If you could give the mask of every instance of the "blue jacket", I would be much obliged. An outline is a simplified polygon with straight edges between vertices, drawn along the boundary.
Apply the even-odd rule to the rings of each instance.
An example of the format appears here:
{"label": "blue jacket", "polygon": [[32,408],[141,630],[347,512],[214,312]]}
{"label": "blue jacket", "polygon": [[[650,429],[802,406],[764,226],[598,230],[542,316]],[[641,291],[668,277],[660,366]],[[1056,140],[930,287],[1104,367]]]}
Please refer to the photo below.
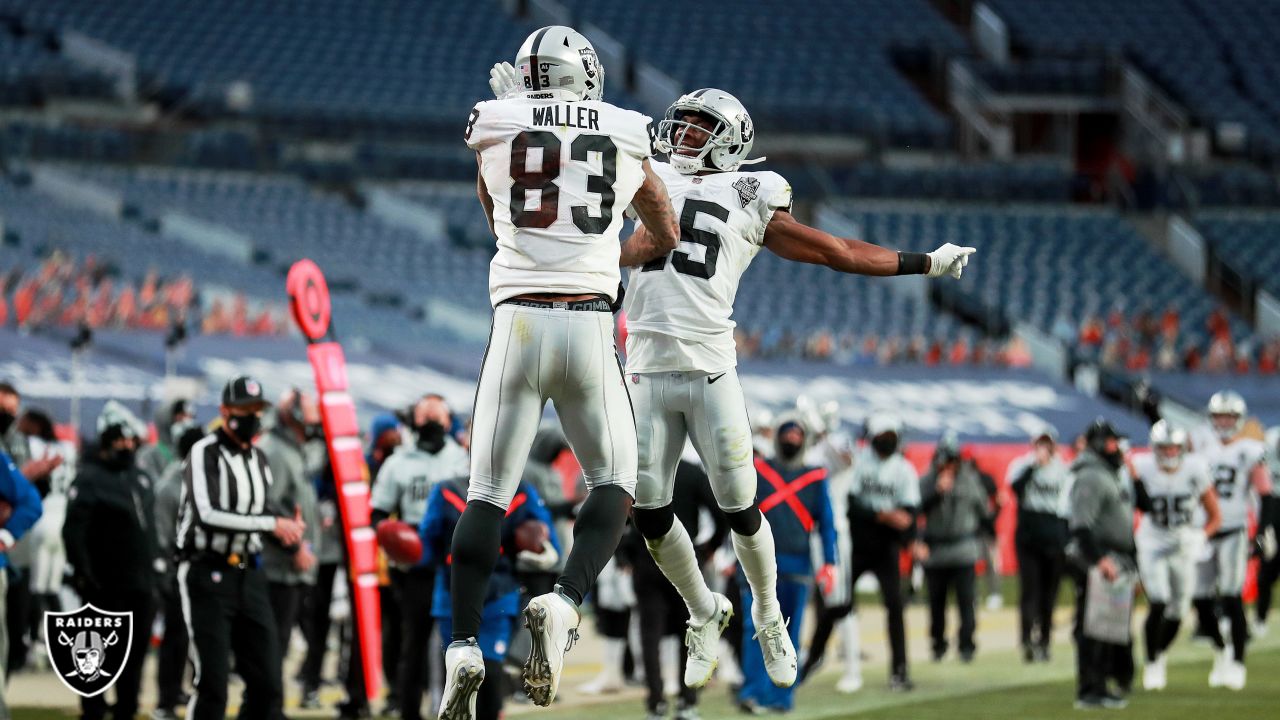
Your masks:
{"label": "blue jacket", "polygon": [[[0,497],[12,505],[12,513],[3,527],[16,543],[38,521],[43,512],[41,499],[37,490],[19,471],[8,454],[0,451]],[[0,553],[0,570],[8,566],[8,553]]]}
{"label": "blue jacket", "polygon": [[808,576],[813,573],[809,534],[815,529],[819,530],[825,564],[834,564],[837,558],[836,534],[825,469],[812,467],[781,468],[762,458],[755,459],[757,474],[757,502],[773,530],[779,574]]}
{"label": "blue jacket", "polygon": [[[455,527],[466,505],[467,486],[456,480],[437,484],[432,490],[419,530],[423,543],[423,556],[418,565],[438,567],[432,606],[434,615],[447,618],[451,609],[450,584],[451,545]],[[520,481],[502,526],[501,552],[490,580],[485,602],[485,614],[516,615],[519,611],[520,584],[515,575],[514,559],[518,551],[514,544],[515,529],[529,520],[538,520],[552,527],[552,517],[532,484]],[[558,553],[561,549],[553,531],[549,540]]]}

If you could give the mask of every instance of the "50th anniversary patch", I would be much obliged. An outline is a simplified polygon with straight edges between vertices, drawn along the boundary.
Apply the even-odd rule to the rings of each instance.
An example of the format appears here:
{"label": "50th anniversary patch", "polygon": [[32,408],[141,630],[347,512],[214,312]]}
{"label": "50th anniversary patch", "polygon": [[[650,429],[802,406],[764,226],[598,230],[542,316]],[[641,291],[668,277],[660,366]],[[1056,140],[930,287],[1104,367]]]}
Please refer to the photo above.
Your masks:
{"label": "50th anniversary patch", "polygon": [[132,637],[133,613],[104,611],[90,604],[70,612],[47,612],[44,617],[46,649],[52,666],[61,680],[72,692],[85,697],[91,697],[103,693],[115,683],[130,654]]}

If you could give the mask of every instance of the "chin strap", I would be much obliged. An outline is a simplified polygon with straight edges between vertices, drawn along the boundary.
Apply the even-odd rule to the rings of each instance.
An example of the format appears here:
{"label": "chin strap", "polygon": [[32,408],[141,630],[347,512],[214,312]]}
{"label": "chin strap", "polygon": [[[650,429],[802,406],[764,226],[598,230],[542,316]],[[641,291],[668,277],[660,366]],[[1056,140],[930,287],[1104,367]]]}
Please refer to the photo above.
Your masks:
{"label": "chin strap", "polygon": [[752,165],[764,162],[768,159],[765,155],[761,157],[747,160],[739,161],[739,167],[745,165]]}

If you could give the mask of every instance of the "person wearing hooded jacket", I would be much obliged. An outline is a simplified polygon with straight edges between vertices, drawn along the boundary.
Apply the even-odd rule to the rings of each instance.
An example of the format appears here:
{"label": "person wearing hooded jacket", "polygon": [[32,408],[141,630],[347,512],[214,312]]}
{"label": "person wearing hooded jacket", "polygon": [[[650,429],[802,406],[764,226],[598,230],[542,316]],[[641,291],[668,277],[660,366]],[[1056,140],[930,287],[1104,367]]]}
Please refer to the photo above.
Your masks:
{"label": "person wearing hooded jacket", "polygon": [[182,610],[181,592],[178,585],[175,541],[184,475],[182,462],[205,433],[199,425],[192,425],[184,430],[174,441],[178,463],[170,465],[155,486],[155,508],[159,558],[166,564],[160,583],[160,607],[164,620],[163,634],[158,651],[157,674],[157,701],[150,720],[172,720],[177,717],[175,708],[186,703],[189,698],[183,687],[186,668],[189,662],[189,638]]}
{"label": "person wearing hooded jacket", "polygon": [[886,412],[874,412],[867,420],[866,431],[869,441],[857,457],[849,492],[848,512],[852,538],[852,568],[849,579],[851,600],[859,578],[867,571],[875,574],[885,608],[890,649],[890,690],[907,691],[915,688],[908,675],[903,601],[900,578],[899,557],[904,545],[910,547],[915,541],[916,515],[920,505],[919,479],[915,469],[900,452],[902,425],[898,417]]}
{"label": "person wearing hooded jacket", "polygon": [[970,662],[976,650],[974,639],[975,628],[976,578],[975,566],[982,552],[981,526],[988,513],[988,496],[975,465],[963,462],[959,441],[954,433],[948,433],[939,441],[929,472],[920,480],[921,512],[924,518],[923,542],[916,545],[916,555],[923,564],[929,597],[933,659],[941,660],[948,648],[946,636],[946,608],[948,592],[954,590],[960,619],[958,651],[962,662]]}
{"label": "person wearing hooded jacket", "polygon": [[[84,453],[75,480],[68,493],[68,507],[63,532],[68,561],[73,569],[72,584],[84,601],[106,611],[132,612],[132,639],[129,654],[114,685],[116,701],[112,709],[115,720],[133,720],[137,712],[140,687],[162,567],[158,552],[153,479],[136,465],[136,453],[144,427],[128,409],[114,401],[108,401],[97,421],[97,447]],[[81,698],[82,719],[95,720],[106,717],[108,708],[104,694]]]}
{"label": "person wearing hooded jacket", "polygon": [[[410,418],[415,444],[397,451],[384,461],[378,472],[372,491],[371,525],[376,526],[393,515],[416,528],[422,520],[433,488],[440,483],[470,474],[468,453],[448,434],[453,422],[450,410],[442,395],[427,394],[412,407]],[[417,566],[394,566],[391,570],[392,585],[401,614],[401,642],[397,686],[400,716],[405,720],[420,720],[424,669],[427,663],[429,640],[432,628],[432,604],[436,567],[428,564]]]}
{"label": "person wearing hooded jacket", "polygon": [[[829,592],[835,577],[834,566],[837,560],[836,531],[828,489],[826,469],[807,465],[804,459],[810,432],[802,420],[796,416],[784,415],[778,424],[775,435],[776,454],[772,459],[754,458],[758,481],[756,501],[773,534],[778,569],[777,594],[782,615],[789,621],[789,633],[793,646],[798,644],[811,581],[816,578],[822,592]],[[743,614],[743,672],[745,679],[738,696],[741,707],[753,711],[761,707],[781,713],[793,708],[795,687],[776,687],[766,671],[762,649],[753,641],[756,631],[751,612],[752,594],[749,589],[742,592]],[[821,539],[823,564],[814,572],[810,537],[816,531]],[[740,577],[740,587],[748,588],[744,578]]]}
{"label": "person wearing hooded jacket", "polygon": [[276,406],[264,412],[264,432],[257,441],[257,447],[266,459],[273,481],[268,490],[268,502],[277,507],[298,510],[306,527],[303,542],[288,547],[273,537],[266,538],[262,552],[262,569],[268,581],[269,594],[277,630],[281,662],[287,654],[292,631],[297,621],[303,595],[315,584],[317,577],[316,546],[319,540],[319,526],[316,515],[316,496],[312,480],[323,468],[327,451],[320,426],[319,412],[314,401],[295,388],[283,393]]}
{"label": "person wearing hooded jacket", "polygon": [[158,442],[141,447],[137,453],[137,465],[155,479],[162,478],[170,467],[181,464],[183,458],[177,451],[178,440],[187,429],[195,426],[195,414],[191,402],[186,399],[177,399],[156,411],[154,420]]}
{"label": "person wearing hooded jacket", "polygon": [[1134,535],[1134,503],[1130,483],[1123,477],[1124,457],[1119,434],[1109,422],[1099,417],[1085,431],[1086,446],[1071,467],[1073,479],[1070,491],[1069,545],[1068,550],[1069,566],[1075,585],[1076,604],[1075,633],[1077,664],[1076,707],[1084,709],[1104,708],[1113,709],[1123,708],[1128,702],[1108,687],[1108,679],[1122,686],[1131,681],[1132,661],[1124,663],[1125,647],[1088,637],[1083,630],[1087,611],[1089,571],[1095,566],[1106,581],[1114,580],[1121,573],[1136,567],[1136,549]]}

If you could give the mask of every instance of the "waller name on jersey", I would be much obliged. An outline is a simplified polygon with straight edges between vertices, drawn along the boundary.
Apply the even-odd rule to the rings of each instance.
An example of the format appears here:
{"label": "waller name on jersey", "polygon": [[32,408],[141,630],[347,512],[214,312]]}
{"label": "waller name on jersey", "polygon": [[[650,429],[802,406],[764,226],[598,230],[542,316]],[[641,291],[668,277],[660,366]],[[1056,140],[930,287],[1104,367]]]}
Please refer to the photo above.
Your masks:
{"label": "waller name on jersey", "polygon": [[567,127],[594,130],[599,130],[599,113],[597,109],[582,107],[576,107],[567,104],[563,105],[552,105],[532,108],[532,125],[546,127]]}

